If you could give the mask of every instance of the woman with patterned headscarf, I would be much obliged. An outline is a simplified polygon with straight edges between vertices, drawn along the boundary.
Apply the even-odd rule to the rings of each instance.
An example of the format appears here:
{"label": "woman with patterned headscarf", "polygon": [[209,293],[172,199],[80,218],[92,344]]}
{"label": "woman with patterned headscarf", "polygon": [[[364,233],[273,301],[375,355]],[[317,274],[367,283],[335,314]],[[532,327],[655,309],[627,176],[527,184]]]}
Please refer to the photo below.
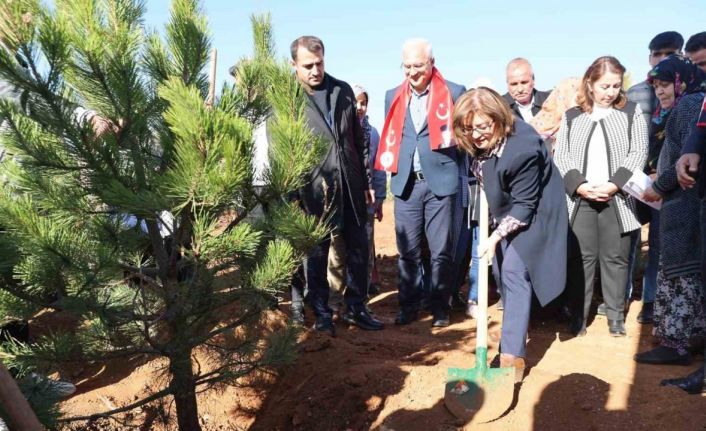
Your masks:
{"label": "woman with patterned headscarf", "polygon": [[703,334],[706,323],[704,319],[700,251],[701,247],[699,217],[701,203],[696,189],[683,190],[679,186],[675,165],[699,114],[706,84],[706,74],[688,60],[678,55],[671,55],[656,65],[649,74],[648,81],[654,86],[659,105],[653,116],[651,132],[652,137],[648,165],[656,169],[657,179],[642,195],[646,201],[661,201],[659,243],[661,252],[655,305],[655,334],[661,343],[658,347],[635,355],[635,360],[640,363],[689,365],[692,359],[688,349],[690,337]]}

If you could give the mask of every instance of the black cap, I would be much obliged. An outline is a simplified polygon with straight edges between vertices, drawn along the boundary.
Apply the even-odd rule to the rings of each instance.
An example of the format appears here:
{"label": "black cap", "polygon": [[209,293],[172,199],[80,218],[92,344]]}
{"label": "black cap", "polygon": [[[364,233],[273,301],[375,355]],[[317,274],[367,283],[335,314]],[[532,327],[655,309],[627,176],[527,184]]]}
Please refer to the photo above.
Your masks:
{"label": "black cap", "polygon": [[664,49],[673,49],[681,51],[683,46],[684,40],[681,34],[675,31],[668,31],[659,34],[654,37],[650,42],[648,48],[650,51],[654,51]]}

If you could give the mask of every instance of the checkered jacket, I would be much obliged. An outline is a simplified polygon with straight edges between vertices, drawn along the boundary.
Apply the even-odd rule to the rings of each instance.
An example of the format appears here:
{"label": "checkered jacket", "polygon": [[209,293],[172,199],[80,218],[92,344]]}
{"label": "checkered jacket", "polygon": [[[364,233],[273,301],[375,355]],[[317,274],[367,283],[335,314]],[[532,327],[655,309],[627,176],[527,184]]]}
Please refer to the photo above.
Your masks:
{"label": "checkered jacket", "polygon": [[[603,128],[605,141],[608,147],[608,156],[610,181],[621,189],[636,170],[642,171],[646,162],[648,145],[648,129],[641,109],[632,102],[627,103],[634,105],[614,110],[606,117],[599,121]],[[572,224],[578,208],[579,198],[576,193],[577,188],[585,182],[588,145],[598,123],[591,119],[589,114],[583,112],[571,120],[571,125],[567,124],[567,113],[571,119],[571,109],[562,116],[562,123],[557,135],[557,144],[554,156],[555,162],[564,180],[570,221]],[[614,196],[621,232],[626,233],[640,228],[636,213],[635,199],[619,190]],[[633,111],[632,130],[628,133],[628,111]]]}

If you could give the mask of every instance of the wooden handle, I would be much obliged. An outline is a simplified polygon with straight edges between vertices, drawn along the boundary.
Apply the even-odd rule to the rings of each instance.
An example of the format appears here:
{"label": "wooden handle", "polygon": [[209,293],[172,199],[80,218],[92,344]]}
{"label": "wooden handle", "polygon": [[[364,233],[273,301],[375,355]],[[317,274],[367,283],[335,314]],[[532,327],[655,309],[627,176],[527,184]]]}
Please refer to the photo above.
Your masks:
{"label": "wooden handle", "polygon": [[15,381],[2,363],[0,361],[0,401],[14,426],[12,429],[27,431],[41,431],[45,429],[39,422],[29,404],[18,387]]}
{"label": "wooden handle", "polygon": [[[478,303],[476,347],[487,347],[488,325],[488,263],[487,253],[479,257],[478,280]],[[488,235],[488,205],[486,199],[485,192],[480,187],[480,209],[479,232],[479,244],[483,244],[487,243]]]}

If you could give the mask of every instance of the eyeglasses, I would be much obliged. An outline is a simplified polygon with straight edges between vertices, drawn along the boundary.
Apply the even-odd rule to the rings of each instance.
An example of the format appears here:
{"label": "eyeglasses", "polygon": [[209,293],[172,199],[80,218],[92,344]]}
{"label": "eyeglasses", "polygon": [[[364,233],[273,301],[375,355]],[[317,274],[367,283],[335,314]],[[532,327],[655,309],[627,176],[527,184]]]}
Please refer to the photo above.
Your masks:
{"label": "eyeglasses", "polygon": [[464,125],[461,126],[461,131],[464,135],[468,136],[472,136],[474,132],[479,132],[477,133],[482,134],[487,133],[493,130],[492,129],[494,124],[492,121],[487,123],[479,125],[478,127],[468,127]]}
{"label": "eyeglasses", "polygon": [[423,70],[430,61],[431,60],[428,60],[423,63],[409,64],[401,64],[400,66],[405,72],[409,72],[413,70],[418,71]]}

